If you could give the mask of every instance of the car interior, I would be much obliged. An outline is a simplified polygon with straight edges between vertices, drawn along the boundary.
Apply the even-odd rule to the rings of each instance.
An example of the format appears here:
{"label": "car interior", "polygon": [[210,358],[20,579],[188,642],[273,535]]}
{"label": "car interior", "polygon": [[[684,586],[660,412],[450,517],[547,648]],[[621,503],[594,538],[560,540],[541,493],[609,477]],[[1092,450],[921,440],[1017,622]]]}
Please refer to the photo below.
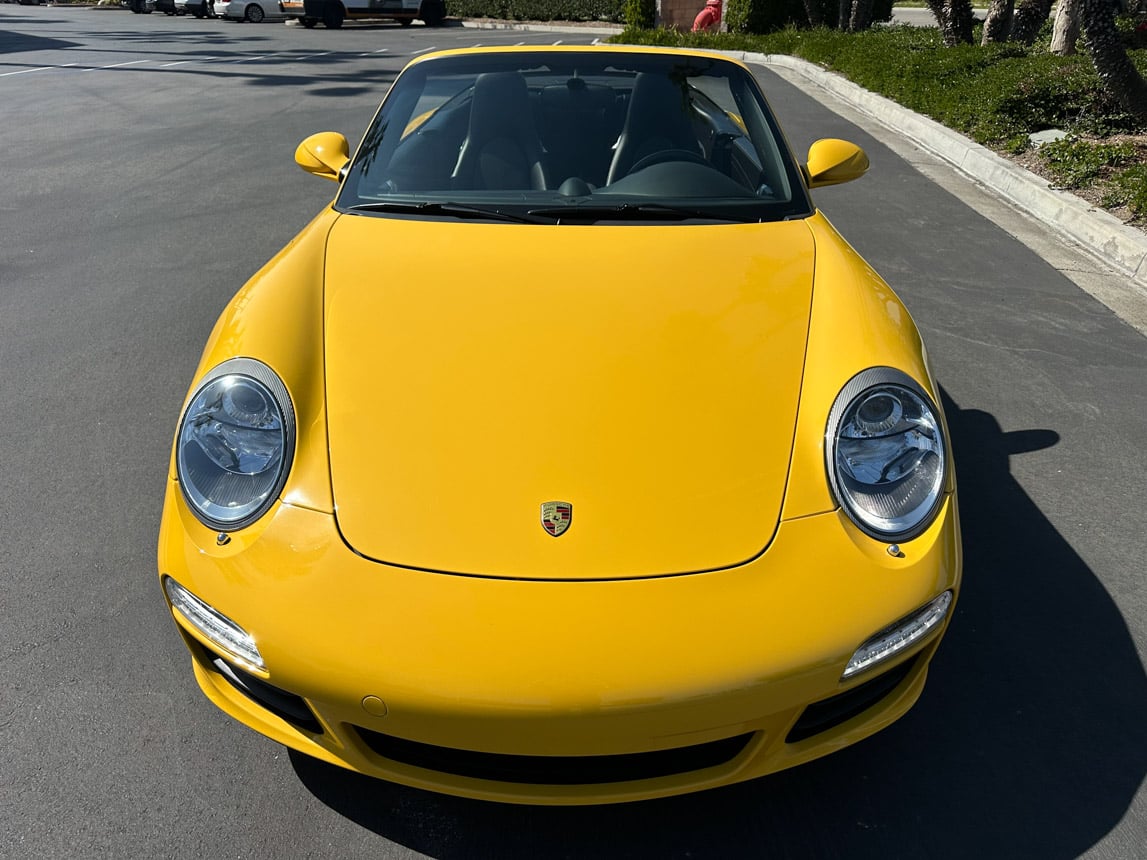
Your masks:
{"label": "car interior", "polygon": [[615,194],[640,197],[734,198],[789,201],[792,183],[786,158],[760,108],[738,106],[725,77],[678,74],[676,69],[641,71],[597,69],[593,72],[513,69],[437,78],[429,77],[406,92],[393,92],[360,149],[343,202],[384,200],[395,196],[450,193],[453,198],[471,200],[507,192],[546,199]]}

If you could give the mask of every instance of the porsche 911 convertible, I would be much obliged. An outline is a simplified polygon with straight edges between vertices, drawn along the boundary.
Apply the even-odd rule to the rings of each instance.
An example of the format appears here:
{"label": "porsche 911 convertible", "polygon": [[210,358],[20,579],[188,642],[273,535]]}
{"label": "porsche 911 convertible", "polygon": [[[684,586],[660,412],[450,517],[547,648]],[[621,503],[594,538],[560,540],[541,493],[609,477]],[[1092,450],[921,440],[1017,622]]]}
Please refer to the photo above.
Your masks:
{"label": "porsche 911 convertible", "polygon": [[157,556],[162,589],[202,690],[223,711],[281,744],[339,766],[406,785],[477,798],[530,803],[596,803],[666,796],[755,778],[836,751],[891,724],[915,703],[958,596],[962,561],[952,457],[938,392],[919,334],[903,303],[814,207],[809,190],[858,178],[869,166],[862,150],[841,140],[820,140],[795,160],[750,70],[736,61],[703,52],[597,47],[448,50],[413,60],[394,83],[352,158],[341,134],[316,133],[295,152],[303,169],[339,183],[334,201],[236,294],[211,333],[176,429]]}

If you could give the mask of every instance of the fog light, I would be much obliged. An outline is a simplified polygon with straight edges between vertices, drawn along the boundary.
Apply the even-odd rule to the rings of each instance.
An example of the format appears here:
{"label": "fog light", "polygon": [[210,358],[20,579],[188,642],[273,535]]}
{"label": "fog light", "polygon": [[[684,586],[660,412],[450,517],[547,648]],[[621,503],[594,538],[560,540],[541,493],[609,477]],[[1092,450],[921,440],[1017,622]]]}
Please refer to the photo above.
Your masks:
{"label": "fog light", "polygon": [[946,616],[952,602],[952,591],[946,591],[925,606],[877,634],[866,642],[854,653],[842,675],[842,680],[849,678],[886,660],[927,636]]}
{"label": "fog light", "polygon": [[250,668],[265,672],[265,665],[252,637],[237,624],[202,601],[169,576],[163,578],[164,589],[172,605],[195,630],[228,655]]}

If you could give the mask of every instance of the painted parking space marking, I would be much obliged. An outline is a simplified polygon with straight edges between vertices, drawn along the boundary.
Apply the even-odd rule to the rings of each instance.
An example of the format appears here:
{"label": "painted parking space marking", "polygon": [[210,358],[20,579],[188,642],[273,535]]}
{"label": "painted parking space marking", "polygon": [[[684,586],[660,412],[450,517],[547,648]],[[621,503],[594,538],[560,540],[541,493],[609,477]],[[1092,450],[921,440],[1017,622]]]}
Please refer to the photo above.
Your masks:
{"label": "painted parking space marking", "polygon": [[49,70],[57,67],[49,66],[44,67],[40,67],[25,69],[9,72],[0,73],[0,77],[4,77],[30,73],[35,72]]}
{"label": "painted parking space marking", "polygon": [[149,62],[148,60],[135,60],[133,61],[129,61],[97,67],[90,67],[81,70],[85,72],[98,71],[128,66],[141,64]]}
{"label": "painted parking space marking", "polygon": [[261,61],[279,64],[291,64],[335,55],[347,57],[375,57],[386,60],[410,57],[438,50],[438,46],[431,46],[417,51],[405,52],[396,52],[391,48],[382,48],[363,53],[335,52],[329,51],[306,54],[295,54],[289,51],[247,56],[194,56],[175,61],[160,63],[151,58],[136,59],[96,66],[78,62],[0,71],[0,78],[39,72],[67,69],[84,72],[102,71],[144,65],[154,69],[171,69],[194,64],[212,64],[227,65]]}

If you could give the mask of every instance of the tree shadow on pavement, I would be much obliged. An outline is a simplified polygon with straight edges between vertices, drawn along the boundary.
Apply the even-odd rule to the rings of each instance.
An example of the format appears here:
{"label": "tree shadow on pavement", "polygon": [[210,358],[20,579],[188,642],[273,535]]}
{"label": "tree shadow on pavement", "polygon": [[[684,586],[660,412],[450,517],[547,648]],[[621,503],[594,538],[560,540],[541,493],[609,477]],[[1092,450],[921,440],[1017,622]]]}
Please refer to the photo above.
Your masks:
{"label": "tree shadow on pavement", "polygon": [[[0,30],[0,55],[5,54],[22,52],[56,50],[79,47],[77,43],[51,38],[42,37],[18,32],[9,32]],[[4,17],[1,22],[7,26],[15,22],[32,24],[37,23],[30,20],[15,19],[10,17]]]}
{"label": "tree shadow on pavement", "polygon": [[965,857],[1076,858],[1108,834],[1126,813],[1147,770],[1147,678],[1122,615],[1091,570],[1058,533],[1011,475],[1008,459],[1058,443],[1054,430],[1003,432],[993,415],[944,400],[957,460],[965,554],[965,583],[949,633],[932,665],[928,685],[916,707],[892,727],[863,742],[819,761],[748,783],[682,797],[613,806],[573,808],[520,807],[440,796],[362,777],[293,753],[291,760],[300,780],[321,802],[380,836],[430,856],[443,858],[516,857]]}

